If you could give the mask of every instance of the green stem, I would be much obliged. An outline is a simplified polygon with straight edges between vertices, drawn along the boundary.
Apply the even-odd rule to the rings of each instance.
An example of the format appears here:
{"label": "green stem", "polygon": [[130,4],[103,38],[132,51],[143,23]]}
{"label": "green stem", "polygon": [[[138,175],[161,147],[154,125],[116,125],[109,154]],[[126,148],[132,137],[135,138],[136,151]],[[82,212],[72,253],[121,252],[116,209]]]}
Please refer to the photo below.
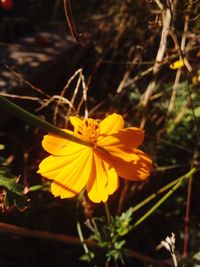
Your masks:
{"label": "green stem", "polygon": [[37,127],[43,130],[53,134],[59,136],[63,138],[86,146],[93,147],[93,144],[90,143],[80,139],[77,137],[70,134],[51,124],[41,119],[22,108],[12,102],[8,100],[2,96],[0,96],[0,106],[10,113],[27,122],[32,124]]}
{"label": "green stem", "polygon": [[133,226],[133,228],[134,228],[144,221],[147,218],[163,203],[179,188],[182,183],[184,179],[184,178],[188,178],[192,175],[193,175],[196,170],[196,168],[193,168],[193,169],[180,179],[167,194],[164,195],[155,205],[140,218]]}
{"label": "green stem", "polygon": [[[93,259],[93,258],[91,253],[88,248],[86,242],[85,244],[84,238],[82,232],[81,226],[79,220],[77,223],[77,229],[80,241],[81,241],[83,248],[85,252],[88,256],[90,260],[91,263]],[[98,267],[95,263],[94,267]]]}
{"label": "green stem", "polygon": [[[136,212],[139,209],[152,200],[162,193],[164,192],[173,186],[181,180],[188,179],[188,174],[184,174],[186,175],[183,175],[175,180],[171,182],[165,186],[163,187],[155,193],[154,193],[135,206],[133,207],[132,208],[132,213]],[[197,173],[197,169],[193,169],[190,171],[194,171],[192,173],[193,175],[196,171]]]}
{"label": "green stem", "polygon": [[80,240],[83,246],[83,248],[86,254],[87,253],[88,255],[89,251],[89,250],[87,246],[84,241],[84,238],[82,233],[81,226],[79,222],[77,222],[77,229],[79,237]]}
{"label": "green stem", "polygon": [[104,206],[107,220],[108,224],[111,225],[111,221],[112,222],[110,213],[109,208],[107,203],[108,202],[104,203]]}

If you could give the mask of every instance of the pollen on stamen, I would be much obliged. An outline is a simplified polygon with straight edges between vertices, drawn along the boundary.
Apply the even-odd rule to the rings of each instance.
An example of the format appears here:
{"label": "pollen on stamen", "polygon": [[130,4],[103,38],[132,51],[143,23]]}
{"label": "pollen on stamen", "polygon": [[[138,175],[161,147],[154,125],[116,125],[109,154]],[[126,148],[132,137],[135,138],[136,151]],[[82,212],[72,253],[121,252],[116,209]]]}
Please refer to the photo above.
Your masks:
{"label": "pollen on stamen", "polygon": [[82,125],[78,127],[77,131],[76,132],[80,138],[84,140],[92,143],[95,144],[97,140],[99,133],[99,121],[91,119],[85,119],[84,121],[83,119]]}

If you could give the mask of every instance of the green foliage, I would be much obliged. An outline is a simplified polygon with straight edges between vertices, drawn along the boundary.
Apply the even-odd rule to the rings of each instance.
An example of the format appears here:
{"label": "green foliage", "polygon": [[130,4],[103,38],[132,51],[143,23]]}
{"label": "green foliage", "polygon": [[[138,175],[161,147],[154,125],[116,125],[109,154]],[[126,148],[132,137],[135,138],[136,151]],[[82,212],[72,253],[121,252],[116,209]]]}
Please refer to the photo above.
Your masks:
{"label": "green foliage", "polygon": [[49,181],[45,181],[47,182],[44,182],[41,184],[36,185],[29,187],[29,191],[31,192],[43,190],[41,191],[49,191],[50,190],[50,186],[51,182]]}
{"label": "green foliage", "polygon": [[194,114],[191,106],[191,100],[188,93],[188,83],[186,82],[182,82],[178,88],[175,105],[171,115],[167,123],[167,133],[171,140],[176,141],[182,140],[184,143],[191,142],[195,135],[195,131],[196,131],[194,123],[194,115],[199,119],[200,115],[200,111],[198,105],[198,104],[200,100],[199,94],[197,92],[193,92],[191,96],[193,103],[194,107]]}
{"label": "green foliage", "polygon": [[11,173],[9,166],[5,163],[5,159],[1,157],[0,160],[0,188],[2,189],[3,195],[3,207],[4,205],[5,209],[9,209],[15,207],[18,209],[21,209],[25,207],[26,200],[26,196],[24,194],[24,189],[22,185],[17,182],[17,178],[12,174]]}
{"label": "green foliage", "polygon": [[[99,247],[104,249],[106,258],[109,261],[114,260],[114,262],[119,262],[119,261],[123,263],[126,255],[126,250],[125,248],[126,240],[122,238],[129,233],[132,229],[131,225],[132,221],[132,210],[131,208],[124,212],[119,216],[111,217],[111,221],[109,224],[104,217],[98,218],[93,218],[85,223],[92,232],[90,239],[96,241]],[[95,254],[90,255],[86,254],[81,257],[82,260],[89,260],[89,257],[93,259]]]}
{"label": "green foliage", "polygon": [[132,208],[129,208],[127,211],[122,213],[121,216],[115,216],[115,218],[116,232],[117,232],[119,236],[123,236],[127,234],[128,234],[131,229],[132,215],[133,211],[132,213]]}
{"label": "green foliage", "polygon": [[23,186],[19,184],[16,182],[16,178],[11,178],[14,177],[9,175],[11,174],[8,174],[8,170],[7,166],[4,166],[0,165],[0,186],[10,191],[11,192],[21,196],[23,195]]}
{"label": "green foliage", "polygon": [[88,251],[88,252],[81,256],[80,259],[81,260],[87,262],[91,262],[91,259],[92,261],[95,257],[95,256],[94,252]]}

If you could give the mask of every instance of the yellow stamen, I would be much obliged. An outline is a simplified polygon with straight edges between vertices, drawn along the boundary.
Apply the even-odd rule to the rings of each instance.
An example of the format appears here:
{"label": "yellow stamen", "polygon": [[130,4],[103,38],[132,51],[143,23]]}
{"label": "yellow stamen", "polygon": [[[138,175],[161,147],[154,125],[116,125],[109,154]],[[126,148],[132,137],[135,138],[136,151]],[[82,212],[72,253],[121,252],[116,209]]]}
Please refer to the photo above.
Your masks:
{"label": "yellow stamen", "polygon": [[80,124],[76,130],[74,131],[77,136],[81,139],[87,141],[91,143],[96,144],[98,136],[99,136],[99,120],[96,120],[88,118],[89,119],[84,119],[81,124],[81,126]]}

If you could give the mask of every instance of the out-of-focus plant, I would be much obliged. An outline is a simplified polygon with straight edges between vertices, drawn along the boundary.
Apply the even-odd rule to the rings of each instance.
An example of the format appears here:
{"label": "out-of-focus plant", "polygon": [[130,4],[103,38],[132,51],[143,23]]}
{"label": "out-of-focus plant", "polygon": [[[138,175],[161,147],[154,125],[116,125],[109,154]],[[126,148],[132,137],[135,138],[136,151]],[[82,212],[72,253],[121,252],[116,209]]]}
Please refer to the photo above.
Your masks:
{"label": "out-of-focus plant", "polygon": [[[27,199],[25,193],[24,195],[24,190],[23,185],[18,182],[18,178],[14,175],[12,173],[6,161],[3,157],[0,157],[0,189],[1,201],[0,206],[1,204],[1,209],[4,210],[8,211],[13,208],[15,207],[20,210],[22,210],[26,207]],[[3,148],[2,144],[0,148]]]}

